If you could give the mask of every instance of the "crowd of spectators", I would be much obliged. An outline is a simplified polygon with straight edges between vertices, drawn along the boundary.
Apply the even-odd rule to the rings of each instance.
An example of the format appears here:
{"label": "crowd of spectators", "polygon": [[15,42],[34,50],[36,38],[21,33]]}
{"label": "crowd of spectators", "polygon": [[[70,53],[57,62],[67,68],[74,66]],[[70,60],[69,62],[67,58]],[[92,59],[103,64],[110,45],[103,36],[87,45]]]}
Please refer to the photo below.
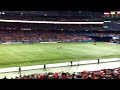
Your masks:
{"label": "crowd of spectators", "polygon": [[80,41],[91,40],[91,38],[87,36],[84,36],[80,34],[76,34],[72,33],[71,35],[71,33],[63,32],[56,32],[46,31],[42,31],[36,30],[38,31],[32,30],[28,31],[22,30],[5,30],[7,31],[3,30],[0,30],[0,38],[1,42],[22,42],[26,41],[37,42],[44,42],[44,41],[48,42],[52,41],[50,42],[55,41],[64,41],[62,42],[67,41]]}
{"label": "crowd of spectators", "polygon": [[[120,79],[120,68],[116,68],[112,69],[106,69],[94,71],[90,71],[76,72],[71,73],[67,72],[62,72],[64,71],[60,72],[51,73],[53,72],[51,72],[39,74],[25,75],[21,76],[21,74],[19,77],[11,78],[12,79]],[[5,75],[4,79],[7,79]]]}
{"label": "crowd of spectators", "polygon": [[79,32],[81,31],[51,31],[35,30],[0,30],[0,41],[1,43],[8,42],[52,42],[54,41],[59,42],[57,41],[65,42],[69,42],[74,41],[72,42],[86,41],[90,41],[93,39],[89,37],[92,36],[99,36],[97,37],[112,36],[110,37],[115,36],[120,36],[120,32],[97,32],[83,31]]}
{"label": "crowd of spectators", "polygon": [[108,36],[112,36],[110,37],[115,36],[120,36],[120,32],[119,31],[117,32],[101,32],[89,31],[85,31],[87,32],[82,32],[81,35],[92,36],[96,36],[101,37],[101,36],[103,37]]}
{"label": "crowd of spectators", "polygon": [[118,33],[112,33],[108,32],[110,33],[90,33],[89,35],[102,36],[120,36],[120,32]]}

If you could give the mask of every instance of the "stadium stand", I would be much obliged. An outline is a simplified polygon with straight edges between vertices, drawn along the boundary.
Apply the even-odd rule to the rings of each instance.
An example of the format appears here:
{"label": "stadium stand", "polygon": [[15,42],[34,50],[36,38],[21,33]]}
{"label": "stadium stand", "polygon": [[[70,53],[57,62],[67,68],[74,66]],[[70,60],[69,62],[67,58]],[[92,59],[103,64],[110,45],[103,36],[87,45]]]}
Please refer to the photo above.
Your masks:
{"label": "stadium stand", "polygon": [[81,35],[78,33],[78,34],[66,32],[53,32],[49,31],[45,32],[44,30],[43,32],[41,31],[36,30],[38,31],[20,31],[22,30],[17,31],[13,30],[15,31],[9,30],[0,30],[1,35],[0,33],[1,42],[23,42],[27,41],[32,42],[47,42],[52,41],[50,42],[55,41],[64,41],[62,42],[69,41],[82,41],[91,40],[91,38],[87,36]]}
{"label": "stadium stand", "polygon": [[[19,77],[11,78],[12,79],[120,79],[120,68],[116,68],[112,69],[106,69],[94,71],[90,71],[76,72],[71,73],[67,72],[62,72],[64,71],[60,72],[51,73],[53,72],[51,72],[40,74],[24,75],[22,76],[20,75]],[[6,76],[2,79],[7,79]]]}
{"label": "stadium stand", "polygon": [[[29,43],[42,42],[55,42],[53,41],[60,42],[88,42],[86,41],[92,42],[93,40],[98,41],[109,42],[111,38],[116,36],[118,37],[120,36],[120,32],[119,30],[120,26],[119,23],[114,22],[104,23],[104,25],[90,25],[86,24],[82,25],[69,25],[49,24],[40,24],[12,23],[4,23],[0,22],[0,43],[15,42]],[[15,11],[12,13],[9,11],[2,11],[5,13],[2,15],[0,15],[0,19],[6,19],[23,20],[50,21],[66,21],[66,22],[70,21],[83,22],[83,21],[90,22],[97,21],[99,22],[104,20],[103,16],[103,12],[95,12],[77,11],[71,12],[73,11],[66,11],[68,12],[62,11],[55,11],[57,12],[51,11],[32,11],[28,12],[22,11]],[[53,73],[51,72],[40,74],[25,75],[10,79],[120,79],[120,68],[116,68],[112,69],[106,69],[94,71],[72,72],[74,73],[64,72],[59,72]],[[6,76],[2,79],[7,79]]]}
{"label": "stadium stand", "polygon": [[108,40],[106,41],[110,42],[108,41],[112,38],[110,37],[118,36],[118,37],[120,36],[120,32],[118,31],[114,32],[102,31],[59,31],[61,30],[56,31],[52,31],[36,30],[0,30],[0,39],[1,43],[10,42],[24,42],[22,43],[27,42],[50,42],[57,41],[55,42],[59,41],[64,42],[69,42],[69,41],[73,42],[88,41],[92,41],[92,38],[97,39],[98,37],[100,38],[105,38],[103,39],[104,41],[106,36],[107,38],[108,36]]}

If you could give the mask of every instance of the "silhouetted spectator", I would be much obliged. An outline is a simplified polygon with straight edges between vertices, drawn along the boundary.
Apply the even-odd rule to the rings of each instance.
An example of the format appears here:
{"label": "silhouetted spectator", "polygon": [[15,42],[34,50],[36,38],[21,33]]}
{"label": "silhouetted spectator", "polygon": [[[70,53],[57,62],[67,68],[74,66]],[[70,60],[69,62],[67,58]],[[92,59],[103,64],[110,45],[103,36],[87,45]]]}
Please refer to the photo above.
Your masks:
{"label": "silhouetted spectator", "polygon": [[70,61],[71,65],[72,68],[72,61]]}
{"label": "silhouetted spectator", "polygon": [[44,64],[44,70],[46,70],[46,64]]}
{"label": "silhouetted spectator", "polygon": [[2,79],[7,79],[6,76]]}
{"label": "silhouetted spectator", "polygon": [[19,67],[19,74],[21,77],[21,67]]}
{"label": "silhouetted spectator", "polygon": [[101,60],[97,59],[98,60],[98,64],[101,62],[99,61]]}

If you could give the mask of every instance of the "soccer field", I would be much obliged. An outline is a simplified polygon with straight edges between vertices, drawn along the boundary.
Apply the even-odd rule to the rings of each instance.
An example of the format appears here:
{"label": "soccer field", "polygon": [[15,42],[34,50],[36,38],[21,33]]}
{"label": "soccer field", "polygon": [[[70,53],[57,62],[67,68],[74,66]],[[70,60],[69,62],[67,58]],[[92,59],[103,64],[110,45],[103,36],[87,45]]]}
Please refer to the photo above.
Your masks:
{"label": "soccer field", "polygon": [[[93,45],[93,43],[50,43],[52,44],[48,43],[40,44],[41,43],[37,44],[7,44],[5,45],[1,44],[0,47],[0,68],[20,66],[38,65],[43,64],[50,64],[55,63],[68,62],[72,60],[72,61],[89,60],[94,60],[100,58],[100,59],[105,58],[116,58],[120,56],[120,45],[113,45],[102,43],[97,43],[97,45]],[[59,46],[63,47],[60,49],[56,48]]]}

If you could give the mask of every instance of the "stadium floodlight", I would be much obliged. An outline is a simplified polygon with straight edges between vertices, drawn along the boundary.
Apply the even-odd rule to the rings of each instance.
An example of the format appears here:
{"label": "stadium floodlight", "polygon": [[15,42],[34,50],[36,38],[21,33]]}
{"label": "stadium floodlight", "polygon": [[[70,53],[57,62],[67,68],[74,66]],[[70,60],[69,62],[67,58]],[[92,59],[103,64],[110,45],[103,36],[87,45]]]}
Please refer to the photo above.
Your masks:
{"label": "stadium floodlight", "polygon": [[104,12],[104,15],[109,15],[111,13],[107,12]]}
{"label": "stadium floodlight", "polygon": [[63,27],[61,30],[63,31]]}
{"label": "stadium floodlight", "polygon": [[2,12],[2,14],[5,14],[5,12]]}
{"label": "stadium floodlight", "polygon": [[22,15],[23,15],[23,13],[19,13]]}
{"label": "stadium floodlight", "polygon": [[111,11],[110,14],[115,14],[115,12],[113,11]]}
{"label": "stadium floodlight", "polygon": [[12,22],[10,23],[14,22],[18,23],[16,22],[21,23],[35,23],[48,24],[103,24],[105,22],[67,22],[53,21],[35,21],[21,20],[6,20],[0,19],[0,22]]}
{"label": "stadium floodlight", "polygon": [[120,11],[117,11],[117,14],[120,14]]}
{"label": "stadium floodlight", "polygon": [[112,22],[110,21],[103,21],[106,22]]}

